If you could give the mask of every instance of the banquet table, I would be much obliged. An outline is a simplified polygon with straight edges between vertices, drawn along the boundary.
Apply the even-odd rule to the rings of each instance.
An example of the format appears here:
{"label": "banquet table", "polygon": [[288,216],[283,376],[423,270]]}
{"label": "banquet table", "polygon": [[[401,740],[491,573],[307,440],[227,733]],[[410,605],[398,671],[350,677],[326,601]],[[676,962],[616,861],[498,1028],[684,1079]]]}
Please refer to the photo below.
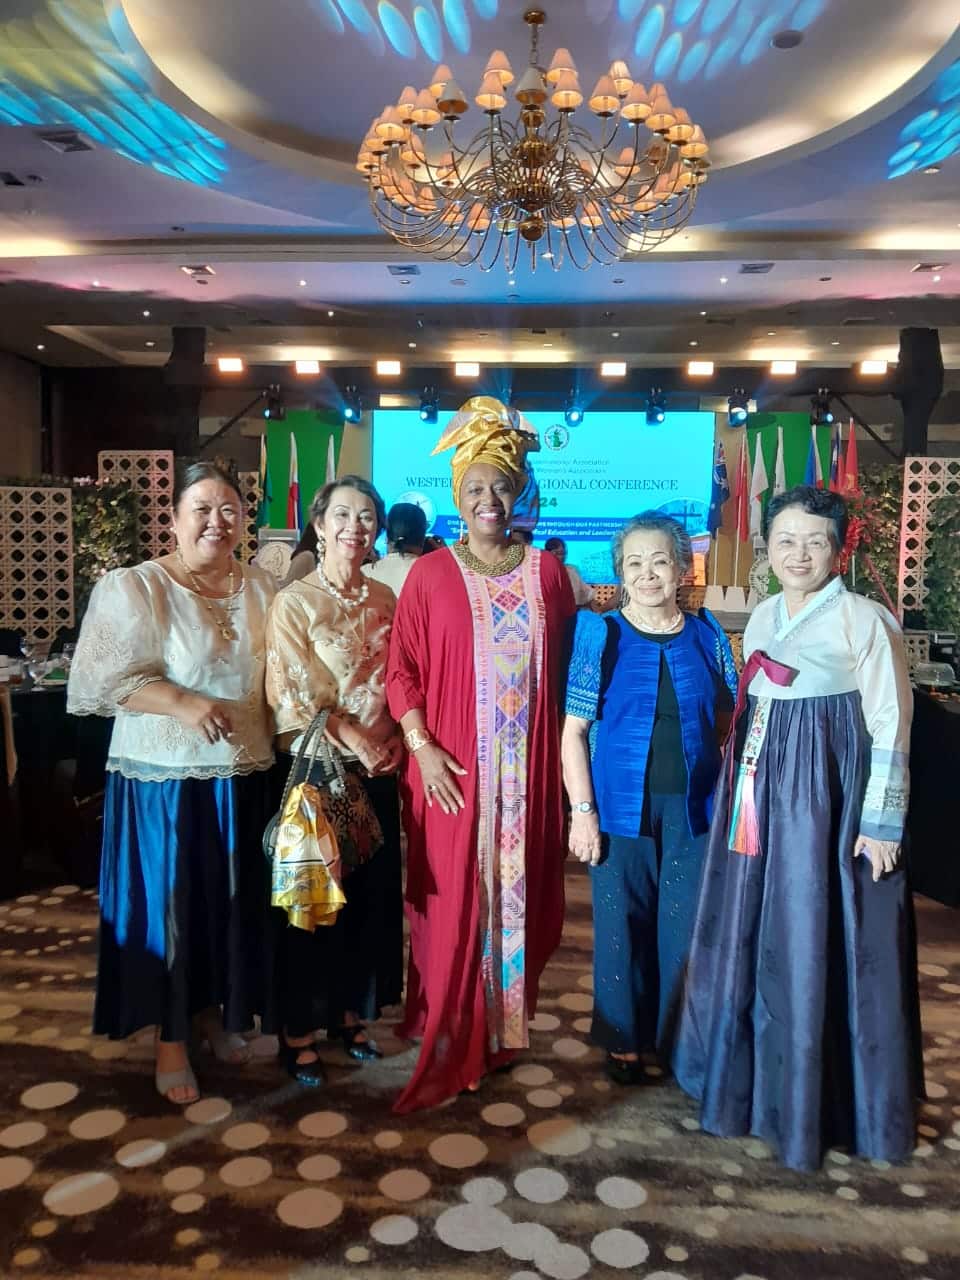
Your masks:
{"label": "banquet table", "polygon": [[960,697],[937,697],[918,689],[915,693],[914,716],[911,744],[911,796],[907,824],[907,856],[913,890],[948,906],[960,907]]}

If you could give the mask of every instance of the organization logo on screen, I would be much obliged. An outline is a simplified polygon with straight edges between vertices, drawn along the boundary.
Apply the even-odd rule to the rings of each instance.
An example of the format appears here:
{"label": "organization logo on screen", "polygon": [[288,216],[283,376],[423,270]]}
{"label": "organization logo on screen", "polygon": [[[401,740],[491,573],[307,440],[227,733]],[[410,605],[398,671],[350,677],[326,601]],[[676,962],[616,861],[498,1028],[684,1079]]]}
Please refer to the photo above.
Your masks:
{"label": "organization logo on screen", "polygon": [[568,446],[570,438],[570,433],[564,424],[556,423],[550,426],[546,431],[544,435],[544,442],[547,448],[553,451],[560,451]]}

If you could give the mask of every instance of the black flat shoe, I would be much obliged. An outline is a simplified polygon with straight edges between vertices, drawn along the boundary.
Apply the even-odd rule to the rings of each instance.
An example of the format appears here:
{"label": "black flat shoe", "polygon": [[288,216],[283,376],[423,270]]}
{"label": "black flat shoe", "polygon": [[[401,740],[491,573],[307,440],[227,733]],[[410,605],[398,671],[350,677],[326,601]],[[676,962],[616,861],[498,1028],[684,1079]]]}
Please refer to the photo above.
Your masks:
{"label": "black flat shoe", "polygon": [[357,1023],[352,1025],[329,1029],[327,1034],[329,1040],[340,1040],[348,1056],[357,1061],[363,1062],[382,1058],[383,1054],[372,1040],[358,1038],[366,1032],[364,1024]]}
{"label": "black flat shoe", "polygon": [[633,1086],[646,1083],[648,1078],[645,1073],[644,1065],[640,1060],[633,1061],[620,1058],[608,1053],[605,1064],[605,1071],[608,1078],[613,1082],[622,1086]]}
{"label": "black flat shoe", "polygon": [[326,1083],[325,1073],[318,1059],[308,1062],[300,1062],[296,1059],[306,1050],[312,1050],[312,1045],[291,1046],[281,1041],[279,1048],[279,1057],[288,1075],[302,1085],[309,1087],[320,1087]]}

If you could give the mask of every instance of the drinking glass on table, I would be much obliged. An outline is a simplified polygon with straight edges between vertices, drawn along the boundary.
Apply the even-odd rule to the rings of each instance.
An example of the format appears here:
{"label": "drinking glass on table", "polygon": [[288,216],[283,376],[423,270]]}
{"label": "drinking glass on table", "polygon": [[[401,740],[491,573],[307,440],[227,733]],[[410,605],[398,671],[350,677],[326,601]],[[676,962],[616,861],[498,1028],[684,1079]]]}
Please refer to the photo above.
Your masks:
{"label": "drinking glass on table", "polygon": [[41,657],[34,652],[27,660],[27,670],[33,683],[31,692],[38,692],[43,691],[43,681],[50,668],[50,663],[47,658]]}

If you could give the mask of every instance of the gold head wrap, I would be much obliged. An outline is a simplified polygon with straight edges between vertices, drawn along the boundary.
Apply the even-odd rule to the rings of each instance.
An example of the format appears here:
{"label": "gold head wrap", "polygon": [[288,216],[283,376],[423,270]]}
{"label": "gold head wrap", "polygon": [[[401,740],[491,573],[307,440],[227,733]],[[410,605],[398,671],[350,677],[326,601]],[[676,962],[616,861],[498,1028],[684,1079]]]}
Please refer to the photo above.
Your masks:
{"label": "gold head wrap", "polygon": [[493,397],[477,396],[468,400],[452,418],[432,453],[436,455],[451,448],[455,450],[451,464],[454,502],[459,506],[459,494],[465,472],[475,463],[487,463],[514,479],[519,489],[527,474],[525,459],[528,452],[539,451],[540,445],[536,433],[521,415]]}

